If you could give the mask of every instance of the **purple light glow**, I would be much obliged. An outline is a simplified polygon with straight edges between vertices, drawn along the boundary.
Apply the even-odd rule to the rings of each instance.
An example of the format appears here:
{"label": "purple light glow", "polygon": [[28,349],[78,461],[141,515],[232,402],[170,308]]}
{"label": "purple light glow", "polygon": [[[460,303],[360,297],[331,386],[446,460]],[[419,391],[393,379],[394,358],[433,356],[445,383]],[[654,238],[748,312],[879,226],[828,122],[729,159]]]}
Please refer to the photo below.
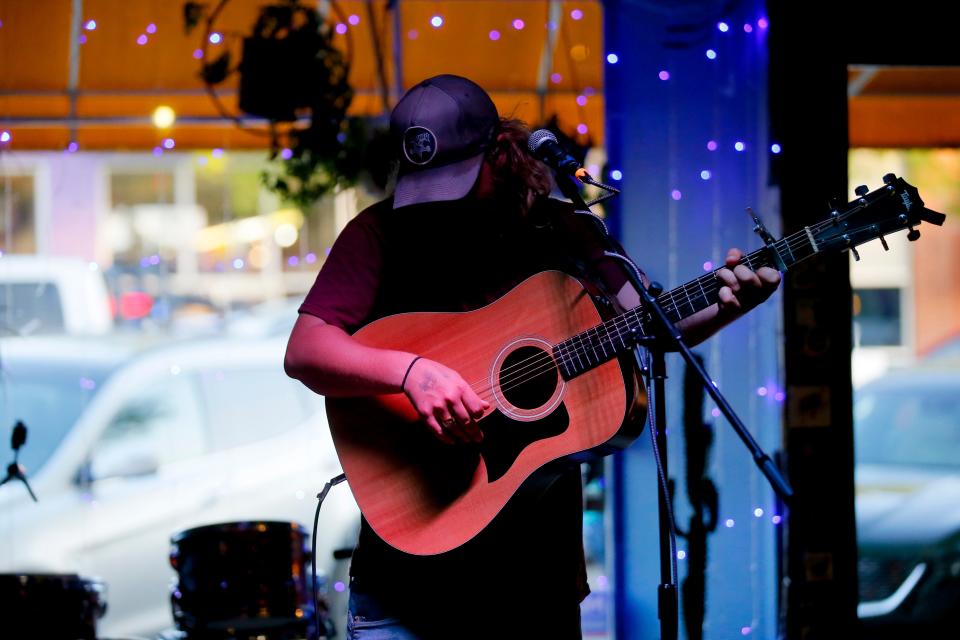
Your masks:
{"label": "purple light glow", "polygon": [[776,515],[772,516],[771,521],[774,525],[779,525],[782,521],[782,517],[779,515]]}
{"label": "purple light glow", "polygon": [[499,40],[501,36],[499,31],[497,30],[491,30],[488,35],[491,41],[495,41]]}
{"label": "purple light glow", "polygon": [[156,23],[150,23],[146,28],[146,32],[151,35],[156,33],[157,32],[157,28],[155,24]]}
{"label": "purple light glow", "polygon": [[305,257],[305,262],[309,264],[312,264],[316,262],[317,258],[316,254],[312,252],[309,252]]}
{"label": "purple light glow", "polygon": [[203,50],[198,48],[194,50],[192,57],[195,59],[202,59],[203,57]]}
{"label": "purple light glow", "polygon": [[296,267],[299,263],[299,258],[296,256],[290,256],[287,261],[288,265],[292,267]]}
{"label": "purple light glow", "polygon": [[669,80],[670,78],[670,74],[667,70],[663,70],[659,72],[658,76],[660,80],[665,81]]}
{"label": "purple light glow", "polygon": [[748,626],[745,626],[740,629],[741,635],[745,636],[750,635],[752,631],[752,627]]}
{"label": "purple light glow", "polygon": [[89,378],[81,377],[79,381],[79,385],[82,389],[87,390],[93,390],[96,386],[96,382]]}
{"label": "purple light glow", "polygon": [[12,138],[12,136],[10,132],[5,130],[1,132],[0,133],[0,143],[5,143],[9,142]]}
{"label": "purple light glow", "polygon": [[75,141],[71,141],[66,149],[68,153],[73,153],[77,151],[79,147],[78,143]]}
{"label": "purple light glow", "polygon": [[293,154],[292,150],[288,148],[284,148],[280,153],[280,157],[284,160],[288,160],[292,158]]}
{"label": "purple light glow", "polygon": [[743,30],[747,33],[752,33],[753,31],[753,27],[751,24],[747,23],[743,25]]}
{"label": "purple light glow", "polygon": [[577,21],[582,19],[583,18],[583,14],[582,10],[578,9],[574,9],[570,12],[570,16],[573,20]]}
{"label": "purple light glow", "polygon": [[600,589],[604,589],[609,586],[609,582],[608,578],[604,575],[600,575],[597,579],[597,584]]}
{"label": "purple light glow", "polygon": [[713,140],[709,140],[711,141],[708,141],[706,146],[709,151],[713,151],[717,150],[718,146],[717,142]]}
{"label": "purple light glow", "polygon": [[336,33],[341,34],[341,35],[346,33],[348,29],[347,25],[343,23],[338,23],[335,27],[335,29]]}
{"label": "purple light glow", "polygon": [[218,158],[222,157],[223,153],[223,149],[219,148],[214,148],[211,153],[212,157],[217,158]]}
{"label": "purple light glow", "polygon": [[768,389],[765,387],[759,387],[756,391],[757,395],[761,397],[765,397],[768,393]]}
{"label": "purple light glow", "polygon": [[579,95],[576,99],[576,103],[580,106],[585,106],[587,103],[587,97],[583,95]]}
{"label": "purple light glow", "polygon": [[410,30],[409,30],[407,35],[408,39],[413,40],[417,39],[419,35],[418,31],[416,29],[412,29]]}
{"label": "purple light glow", "polygon": [[326,257],[329,257],[332,247],[327,247],[326,249],[325,247],[324,253]]}
{"label": "purple light glow", "polygon": [[757,24],[758,28],[763,29],[767,29],[769,25],[769,23],[767,19],[762,17],[757,20]]}
{"label": "purple light glow", "polygon": [[583,135],[587,134],[588,130],[587,124],[581,123],[579,124],[578,124],[576,129],[578,133],[578,134]]}
{"label": "purple light glow", "polygon": [[705,272],[709,272],[713,270],[713,264],[711,261],[707,261],[703,263],[702,267]]}
{"label": "purple light glow", "polygon": [[338,592],[342,592],[346,590],[345,584],[341,581],[337,581],[334,585],[334,589]]}
{"label": "purple light glow", "polygon": [[551,74],[550,79],[552,83],[557,84],[561,82],[562,78],[561,74],[555,72]]}
{"label": "purple light glow", "polygon": [[84,34],[80,34],[78,37],[78,44],[82,45],[86,43],[87,41],[87,36]]}
{"label": "purple light glow", "polygon": [[715,408],[711,410],[711,415],[716,418],[720,416],[721,414],[720,410],[717,408]]}
{"label": "purple light glow", "polygon": [[780,391],[779,391],[775,393],[774,398],[776,402],[780,402],[780,403],[784,402],[785,398],[786,397],[784,392]]}
{"label": "purple light glow", "polygon": [[136,43],[141,46],[146,45],[148,41],[148,37],[144,34],[142,34],[137,37]]}
{"label": "purple light glow", "polygon": [[675,189],[671,191],[671,196],[673,200],[678,201],[682,198],[682,194],[680,190]]}
{"label": "purple light glow", "polygon": [[356,14],[352,14],[348,17],[348,21],[350,25],[358,25],[360,22],[360,17]]}
{"label": "purple light glow", "polygon": [[160,157],[163,153],[163,148],[159,146],[157,146],[153,148],[152,152],[155,157]]}
{"label": "purple light glow", "polygon": [[512,25],[515,30],[521,30],[525,27],[525,23],[522,19],[516,18],[518,19],[513,20]]}
{"label": "purple light glow", "polygon": [[166,150],[173,149],[175,146],[175,142],[173,138],[166,138],[162,141],[162,145]]}

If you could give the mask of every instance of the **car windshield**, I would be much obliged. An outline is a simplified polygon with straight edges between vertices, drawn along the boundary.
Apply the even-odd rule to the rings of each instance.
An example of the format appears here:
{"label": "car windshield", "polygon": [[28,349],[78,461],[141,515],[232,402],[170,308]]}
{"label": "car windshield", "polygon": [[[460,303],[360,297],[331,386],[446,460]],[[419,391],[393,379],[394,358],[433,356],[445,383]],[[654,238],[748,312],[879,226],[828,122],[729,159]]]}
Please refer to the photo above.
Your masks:
{"label": "car windshield", "polygon": [[[0,402],[4,406],[0,415],[10,423],[9,430],[16,421],[22,421],[28,428],[27,441],[20,450],[19,461],[29,474],[37,472],[47,461],[97,392],[110,371],[105,366],[73,365],[47,361],[37,362],[6,361],[4,365],[4,373],[0,389]],[[11,455],[8,440],[0,443],[0,461]]]}
{"label": "car windshield", "polygon": [[866,389],[857,393],[855,402],[856,454],[858,463],[932,467],[947,467],[960,468],[960,384],[930,384],[896,388]]}

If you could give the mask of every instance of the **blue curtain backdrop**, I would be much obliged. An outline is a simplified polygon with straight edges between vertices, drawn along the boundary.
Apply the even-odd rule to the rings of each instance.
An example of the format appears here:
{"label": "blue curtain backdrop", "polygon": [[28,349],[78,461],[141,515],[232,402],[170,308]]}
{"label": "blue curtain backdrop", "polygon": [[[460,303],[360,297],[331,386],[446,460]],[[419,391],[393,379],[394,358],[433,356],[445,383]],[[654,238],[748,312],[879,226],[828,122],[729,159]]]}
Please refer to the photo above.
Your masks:
{"label": "blue curtain backdrop", "polygon": [[[609,211],[611,225],[629,252],[653,279],[671,289],[721,264],[728,247],[756,250],[760,243],[744,210],[749,205],[761,214],[773,235],[779,235],[776,189],[768,183],[770,154],[781,151],[768,136],[766,16],[763,3],[688,2],[608,0],[605,5],[605,80],[608,174],[624,192]],[[715,438],[709,471],[720,492],[719,527],[709,538],[704,639],[777,636],[779,515],[772,492],[739,439],[708,399],[704,414],[713,423]],[[656,475],[647,432],[632,447],[609,461],[615,506],[613,573],[616,593],[617,638],[658,638],[656,591],[659,580]],[[705,358],[706,367],[760,444],[772,455],[781,443],[781,298],[778,292],[769,302],[695,349]],[[669,472],[678,481],[675,504],[678,521],[685,529],[690,513],[684,481],[682,380],[684,365],[679,356],[668,357]],[[679,560],[681,579],[688,573],[686,558]]]}

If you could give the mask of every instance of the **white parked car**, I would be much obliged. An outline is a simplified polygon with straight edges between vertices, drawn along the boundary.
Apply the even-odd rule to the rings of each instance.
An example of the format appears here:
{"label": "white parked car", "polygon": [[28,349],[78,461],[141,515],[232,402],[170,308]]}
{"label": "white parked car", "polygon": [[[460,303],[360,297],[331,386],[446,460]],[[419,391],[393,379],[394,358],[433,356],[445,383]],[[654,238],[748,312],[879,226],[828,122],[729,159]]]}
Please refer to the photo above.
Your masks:
{"label": "white parked car", "polygon": [[23,336],[60,334],[85,335],[104,335],[113,329],[113,321],[109,296],[104,277],[96,264],[75,258],[34,255],[3,255],[0,259],[0,336],[13,335]]}
{"label": "white parked car", "polygon": [[[100,636],[148,635],[172,628],[170,586],[175,574],[169,565],[170,535],[203,524],[243,520],[276,520],[298,522],[310,531],[318,492],[326,481],[340,472],[320,397],[285,376],[281,365],[286,338],[209,340],[145,347],[119,341],[54,337],[0,340],[3,376],[0,391],[0,417],[11,426],[21,419],[30,430],[20,457],[39,502],[32,502],[23,486],[15,482],[0,486],[0,572],[58,572],[101,578],[106,584],[107,615],[99,623]],[[321,511],[317,550],[318,570],[326,574],[329,585],[346,581],[347,560],[333,560],[333,550],[352,547],[359,525],[359,512],[347,487],[332,490]],[[332,615],[343,621],[346,591],[330,590]],[[0,443],[0,462],[10,461],[9,439]]]}

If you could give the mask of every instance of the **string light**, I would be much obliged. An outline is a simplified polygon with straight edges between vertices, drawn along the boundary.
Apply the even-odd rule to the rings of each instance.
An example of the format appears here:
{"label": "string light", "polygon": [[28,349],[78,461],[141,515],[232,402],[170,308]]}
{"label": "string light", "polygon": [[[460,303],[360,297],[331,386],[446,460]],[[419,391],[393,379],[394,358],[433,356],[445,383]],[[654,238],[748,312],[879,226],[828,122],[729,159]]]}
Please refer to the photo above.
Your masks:
{"label": "string light", "polygon": [[700,172],[700,176],[702,180],[706,181],[711,179],[712,175],[711,171],[705,169]]}
{"label": "string light", "polygon": [[757,20],[757,26],[761,29],[767,29],[769,25],[769,23],[767,19],[762,17]]}
{"label": "string light", "polygon": [[161,129],[165,129],[169,128],[174,124],[176,117],[175,111],[170,107],[166,105],[161,105],[156,107],[152,115],[152,121],[155,127]]}
{"label": "string light", "polygon": [[581,135],[583,135],[587,134],[588,130],[587,124],[581,123],[579,124],[578,124],[576,128],[577,132]]}
{"label": "string light", "polygon": [[296,256],[292,256],[288,258],[287,262],[289,266],[294,267],[298,266],[299,262],[299,258]]}
{"label": "string light", "polygon": [[702,267],[705,272],[709,272],[713,270],[713,264],[711,261],[707,261],[703,263]]}
{"label": "string light", "polygon": [[283,148],[279,156],[284,160],[289,160],[293,157],[293,153],[292,149],[288,148]]}
{"label": "string light", "polygon": [[317,258],[316,254],[312,252],[310,253],[309,253],[305,256],[305,260],[308,264],[312,264],[316,262]]}
{"label": "string light", "polygon": [[146,45],[148,41],[148,37],[144,34],[142,34],[137,37],[136,43],[141,46]]}
{"label": "string light", "polygon": [[223,35],[218,32],[212,32],[209,37],[209,42],[212,44],[217,45],[221,43],[223,39]]}
{"label": "string light", "polygon": [[716,51],[712,49],[708,49],[705,54],[708,59],[712,60],[716,59],[717,55]]}
{"label": "string light", "polygon": [[243,268],[245,263],[244,264],[244,260],[240,258],[236,258],[235,260],[234,258],[232,265],[234,269],[239,270]]}
{"label": "string light", "polygon": [[525,26],[525,22],[521,19],[518,18],[513,20],[512,25],[515,30],[522,30]]}
{"label": "string light", "polygon": [[669,72],[665,70],[661,70],[658,75],[659,79],[662,81],[666,81],[670,79],[670,74]]}
{"label": "string light", "polygon": [[79,148],[79,144],[75,141],[71,141],[68,145],[66,151],[69,153],[75,153]]}
{"label": "string light", "polygon": [[584,95],[578,95],[576,99],[576,103],[580,106],[585,106],[587,103],[587,97]]}
{"label": "string light", "polygon": [[359,24],[360,22],[360,17],[356,14],[351,14],[348,18],[348,20],[349,24],[355,26]]}
{"label": "string light", "polygon": [[613,53],[609,53],[606,57],[608,63],[612,64],[616,64],[619,60],[619,58],[617,54]]}
{"label": "string light", "polygon": [[198,60],[203,58],[203,50],[198,48],[199,49],[195,49],[192,56],[194,59],[198,59]]}
{"label": "string light", "polygon": [[97,26],[97,24],[95,20],[91,19],[85,23],[84,28],[88,31],[92,31],[96,30]]}
{"label": "string light", "polygon": [[582,19],[584,14],[583,14],[582,10],[578,9],[574,9],[570,12],[570,16],[574,21],[578,21]]}
{"label": "string light", "polygon": [[675,189],[671,191],[671,198],[676,201],[678,201],[682,198],[682,194],[680,190]]}
{"label": "string light", "polygon": [[752,33],[753,31],[753,27],[751,24],[747,23],[743,25],[743,30],[747,33]]}
{"label": "string light", "polygon": [[745,149],[745,145],[742,141],[739,141],[735,142],[734,147],[736,151],[741,152]]}
{"label": "string light", "polygon": [[760,518],[764,515],[764,512],[762,508],[758,507],[754,509],[753,513],[755,517]]}
{"label": "string light", "polygon": [[211,154],[213,158],[221,158],[224,152],[222,148],[214,148],[211,153]]}
{"label": "string light", "polygon": [[12,134],[9,131],[5,130],[0,133],[0,143],[6,143],[10,142],[12,138]]}
{"label": "string light", "polygon": [[709,140],[706,146],[709,151],[716,151],[718,147],[718,143],[714,140]]}
{"label": "string light", "polygon": [[735,525],[735,520],[731,518],[732,519],[726,519],[724,524],[726,528],[733,528]]}
{"label": "string light", "polygon": [[551,74],[550,79],[554,84],[558,84],[562,81],[562,77],[561,74],[555,72]]}
{"label": "string light", "polygon": [[772,153],[776,154],[780,153],[782,149],[780,144],[776,143],[772,144],[770,148]]}
{"label": "string light", "polygon": [[491,30],[489,33],[489,39],[492,41],[496,41],[500,39],[500,32],[496,30]]}
{"label": "string light", "polygon": [[417,39],[419,35],[418,31],[416,29],[412,29],[410,30],[409,30],[407,35],[408,39],[413,40]]}
{"label": "string light", "polygon": [[728,32],[729,30],[729,25],[725,22],[720,21],[717,25],[718,30],[724,33]]}
{"label": "string light", "polygon": [[147,33],[152,35],[156,33],[157,29],[156,25],[154,23],[150,23],[146,28]]}
{"label": "string light", "polygon": [[622,180],[623,176],[622,172],[616,169],[611,171],[610,176],[612,180],[618,181]]}
{"label": "string light", "polygon": [[442,17],[438,15],[434,15],[430,20],[430,24],[435,28],[439,28],[443,25],[444,21]]}
{"label": "string light", "polygon": [[347,25],[343,23],[338,23],[335,28],[336,33],[341,34],[341,35],[346,33],[348,29]]}
{"label": "string light", "polygon": [[162,141],[162,145],[165,149],[169,150],[174,148],[175,146],[175,142],[173,138],[166,138]]}

